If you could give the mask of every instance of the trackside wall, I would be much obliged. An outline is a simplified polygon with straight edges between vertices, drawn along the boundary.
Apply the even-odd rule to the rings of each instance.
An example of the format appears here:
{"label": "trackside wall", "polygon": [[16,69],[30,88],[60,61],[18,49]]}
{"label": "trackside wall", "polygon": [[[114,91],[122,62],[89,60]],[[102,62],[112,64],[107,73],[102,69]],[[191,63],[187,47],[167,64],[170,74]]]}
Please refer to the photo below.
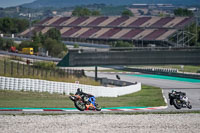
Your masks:
{"label": "trackside wall", "polygon": [[77,89],[77,88],[81,88],[84,92],[92,94],[97,97],[115,97],[119,96],[136,92],[141,90],[141,83],[138,83],[133,85],[121,87],[111,87],[95,86],[87,85],[72,83],[58,82],[43,80],[34,79],[24,78],[20,78],[4,77],[0,76],[0,89],[3,90],[12,90],[21,91],[19,90],[28,91],[34,91],[43,92],[56,93],[65,94],[69,95],[71,93],[75,93]]}

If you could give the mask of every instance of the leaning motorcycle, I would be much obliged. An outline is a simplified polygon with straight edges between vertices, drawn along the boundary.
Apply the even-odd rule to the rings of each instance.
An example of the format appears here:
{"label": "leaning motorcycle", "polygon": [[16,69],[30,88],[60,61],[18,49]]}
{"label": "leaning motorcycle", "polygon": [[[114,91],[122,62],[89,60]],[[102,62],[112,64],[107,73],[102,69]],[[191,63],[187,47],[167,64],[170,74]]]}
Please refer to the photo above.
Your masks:
{"label": "leaning motorcycle", "polygon": [[183,92],[172,92],[167,95],[169,95],[170,105],[175,105],[173,106],[177,109],[186,108],[192,109],[192,105],[191,105],[189,100],[187,96],[186,98],[186,94]]}
{"label": "leaning motorcycle", "polygon": [[101,111],[101,107],[96,103],[96,99],[95,96],[89,95],[84,96],[76,95],[70,95],[69,98],[73,101],[76,108],[81,111],[88,110],[92,110]]}

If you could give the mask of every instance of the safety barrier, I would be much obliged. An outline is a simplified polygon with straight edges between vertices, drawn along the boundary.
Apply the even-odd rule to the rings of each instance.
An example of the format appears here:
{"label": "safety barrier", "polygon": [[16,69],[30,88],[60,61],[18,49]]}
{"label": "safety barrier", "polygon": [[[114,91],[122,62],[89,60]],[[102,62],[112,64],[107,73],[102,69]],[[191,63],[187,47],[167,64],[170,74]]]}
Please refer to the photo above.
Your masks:
{"label": "safety barrier", "polygon": [[122,95],[133,93],[141,90],[141,83],[138,83],[133,85],[122,87],[111,87],[95,86],[87,85],[72,83],[58,82],[43,80],[34,79],[24,78],[20,78],[4,77],[0,76],[0,89],[3,90],[12,90],[31,91],[45,92],[54,93],[66,94],[68,95],[71,93],[75,93],[77,89],[77,88],[81,88],[84,92],[92,94],[96,96],[97,97],[116,97]]}

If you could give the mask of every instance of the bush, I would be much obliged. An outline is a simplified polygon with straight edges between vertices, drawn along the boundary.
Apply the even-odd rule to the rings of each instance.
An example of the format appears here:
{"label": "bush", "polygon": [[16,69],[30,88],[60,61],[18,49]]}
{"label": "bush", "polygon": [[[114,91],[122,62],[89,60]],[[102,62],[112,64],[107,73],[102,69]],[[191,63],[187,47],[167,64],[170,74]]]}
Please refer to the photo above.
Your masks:
{"label": "bush", "polygon": [[79,45],[77,44],[72,45],[75,47],[73,48],[79,48]]}
{"label": "bush", "polygon": [[130,42],[116,41],[118,42],[113,42],[111,43],[112,47],[133,47],[133,44],[129,43]]}
{"label": "bush", "polygon": [[200,69],[199,71],[198,69],[196,73],[200,73]]}
{"label": "bush", "polygon": [[49,70],[52,69],[56,69],[56,64],[53,62],[46,62],[43,61],[39,62],[34,62],[33,65],[35,67]]}

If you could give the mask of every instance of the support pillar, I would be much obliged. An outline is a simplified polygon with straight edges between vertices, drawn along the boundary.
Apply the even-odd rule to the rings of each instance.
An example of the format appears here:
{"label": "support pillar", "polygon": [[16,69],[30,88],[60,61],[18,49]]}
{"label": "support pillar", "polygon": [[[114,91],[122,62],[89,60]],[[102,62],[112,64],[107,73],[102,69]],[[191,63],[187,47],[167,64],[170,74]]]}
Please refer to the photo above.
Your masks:
{"label": "support pillar", "polygon": [[97,71],[97,66],[95,66],[95,81],[97,81],[98,77],[97,73],[98,69]]}

